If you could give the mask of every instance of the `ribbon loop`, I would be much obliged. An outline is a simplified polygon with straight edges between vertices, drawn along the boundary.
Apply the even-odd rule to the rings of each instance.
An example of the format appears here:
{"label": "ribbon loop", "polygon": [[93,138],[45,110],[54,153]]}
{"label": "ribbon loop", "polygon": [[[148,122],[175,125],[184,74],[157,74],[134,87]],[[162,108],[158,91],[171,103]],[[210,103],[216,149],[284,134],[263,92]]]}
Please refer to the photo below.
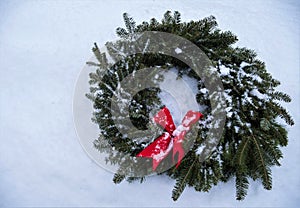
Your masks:
{"label": "ribbon loop", "polygon": [[155,115],[153,119],[155,123],[156,123],[163,127],[168,133],[172,134],[175,129],[176,128],[172,117],[168,108],[166,107],[164,107]]}

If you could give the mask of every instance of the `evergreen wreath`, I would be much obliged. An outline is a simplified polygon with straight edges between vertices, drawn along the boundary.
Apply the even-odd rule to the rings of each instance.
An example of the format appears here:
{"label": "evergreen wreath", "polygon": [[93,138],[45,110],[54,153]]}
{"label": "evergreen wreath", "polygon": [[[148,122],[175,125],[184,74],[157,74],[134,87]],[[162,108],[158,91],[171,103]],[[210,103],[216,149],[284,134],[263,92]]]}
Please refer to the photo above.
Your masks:
{"label": "evergreen wreath", "polygon": [[[163,172],[177,181],[171,195],[173,200],[177,200],[187,185],[193,187],[198,191],[207,192],[220,181],[226,182],[234,176],[236,187],[236,200],[242,200],[246,196],[250,178],[254,180],[261,180],[263,187],[269,191],[272,187],[271,166],[280,166],[279,160],[283,157],[280,147],[288,145],[287,131],[282,121],[277,120],[280,118],[289,125],[294,125],[293,119],[280,102],[291,102],[290,96],[274,89],[281,84],[267,72],[264,62],[260,61],[253,50],[234,46],[238,39],[231,31],[221,31],[218,27],[215,17],[211,16],[198,21],[181,22],[180,13],[167,11],[160,23],[155,19],[136,25],[135,21],[125,13],[123,15],[126,28],[117,28],[116,32],[122,40],[132,39],[139,33],[147,31],[157,31],[171,33],[182,37],[194,43],[206,54],[219,74],[223,83],[227,107],[226,112],[226,122],[221,140],[214,152],[203,162],[199,161],[199,148],[205,139],[209,128],[211,110],[209,96],[202,80],[184,63],[174,58],[160,54],[137,54],[125,57],[112,66],[108,63],[105,53],[101,53],[96,43],[92,49],[98,62],[87,62],[87,64],[96,67],[96,72],[90,73],[90,92],[87,96],[93,103],[95,109],[92,120],[99,125],[100,132],[99,138],[94,141],[94,145],[99,151],[108,153],[107,162],[120,164],[120,169],[129,168],[143,170],[151,169],[151,163],[143,161],[135,166],[128,167],[128,161],[120,158],[120,154],[125,153],[134,156],[154,140],[162,129],[153,125],[149,125],[149,113],[164,106],[158,95],[160,91],[159,84],[163,77],[157,76],[155,69],[146,78],[158,86],[137,93],[130,102],[129,109],[131,121],[136,128],[142,130],[150,128],[158,134],[150,135],[136,135],[135,140],[120,132],[111,112],[111,97],[117,93],[125,100],[127,94],[118,88],[118,83],[127,76],[143,68],[157,66],[165,69],[176,68],[179,80],[184,74],[198,80],[198,92],[195,98],[200,105],[206,105],[206,110],[201,112],[204,116],[204,122],[200,122],[193,130],[198,132],[196,141],[192,145],[179,166]],[[127,176],[121,171],[115,174],[113,181],[119,183],[125,179],[130,182],[137,180],[142,181],[146,178]],[[120,56],[120,52],[123,46],[120,41],[115,44],[107,43],[108,52],[113,56]],[[127,128],[125,123],[121,128]],[[112,152],[111,148],[117,151]],[[136,134],[131,132],[131,136]]]}

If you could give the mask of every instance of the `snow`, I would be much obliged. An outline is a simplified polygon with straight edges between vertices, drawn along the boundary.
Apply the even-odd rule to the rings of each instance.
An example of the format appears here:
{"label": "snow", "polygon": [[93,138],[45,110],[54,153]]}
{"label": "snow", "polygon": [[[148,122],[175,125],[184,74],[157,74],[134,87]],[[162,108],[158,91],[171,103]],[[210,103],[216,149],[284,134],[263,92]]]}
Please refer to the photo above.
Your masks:
{"label": "snow", "polygon": [[240,129],[240,127],[236,126],[234,126],[235,132],[238,133]]}
{"label": "snow", "polygon": [[257,75],[253,75],[252,77],[254,81],[255,80],[260,83],[263,81],[262,78]]}
{"label": "snow", "polygon": [[228,68],[223,65],[222,65],[218,68],[220,68],[220,72],[221,76],[224,76],[229,74],[230,70],[230,68]]}
{"label": "snow", "polygon": [[179,125],[174,131],[172,135],[175,137],[180,135],[183,131],[189,131],[190,127],[189,126]]}
{"label": "snow", "polygon": [[[155,150],[160,150],[158,154],[157,153],[157,152],[154,153],[150,156],[152,156],[154,160],[159,161],[160,161],[165,158],[172,149],[173,145],[173,139],[171,139],[169,144],[167,148],[168,149],[162,150],[164,149],[161,149],[159,145],[157,145]],[[168,132],[167,134],[166,132],[164,139],[167,139],[169,136]]]}
{"label": "snow", "polygon": [[258,98],[262,100],[265,100],[267,98],[266,95],[265,95],[261,93],[256,89],[252,89],[249,93],[250,94],[257,97]]}
{"label": "snow", "polygon": [[197,118],[197,116],[195,112],[193,115],[188,117],[188,116],[185,117],[182,123],[184,127],[185,126],[189,126],[192,122],[193,121]]}
{"label": "snow", "polygon": [[178,54],[182,53],[182,50],[181,49],[177,47],[175,50],[175,53]]}
{"label": "snow", "polygon": [[[0,2],[0,61],[1,65],[0,78],[0,185],[0,206],[73,207],[85,207],[89,206],[106,207],[224,207],[297,207],[300,200],[298,192],[300,188],[299,174],[300,142],[297,138],[300,132],[299,85],[299,1],[275,1],[271,0],[237,1],[200,1],[192,0],[188,2],[178,1],[119,1],[9,1],[5,0]],[[282,84],[279,89],[289,93],[293,100],[290,104],[284,104],[293,115],[296,125],[289,128],[289,146],[283,149],[284,157],[281,168],[273,168],[273,189],[269,191],[263,189],[259,181],[251,183],[246,199],[240,203],[234,200],[235,193],[234,180],[226,184],[220,183],[208,193],[199,193],[188,187],[176,203],[170,197],[174,181],[166,176],[151,176],[142,184],[137,183],[114,185],[112,181],[113,174],[95,164],[82,149],[75,133],[72,115],[72,99],[75,83],[79,73],[90,56],[93,42],[97,42],[99,46],[116,38],[115,29],[123,24],[122,13],[127,12],[134,17],[137,23],[155,17],[160,19],[166,10],[180,10],[183,20],[199,19],[212,14],[216,16],[221,29],[233,31],[239,38],[238,46],[246,46],[256,51],[274,77],[280,80]],[[177,115],[181,122],[182,116]]]}
{"label": "snow", "polygon": [[197,111],[201,111],[202,109],[197,102],[195,98],[195,93],[197,93],[197,80],[191,78],[185,75],[181,79],[177,79],[177,69],[173,68],[167,71],[168,72],[163,73],[164,79],[160,84],[161,92],[159,96],[161,99],[163,104],[167,106],[172,116],[174,122],[176,126],[180,125],[182,120],[186,113],[190,110]]}
{"label": "snow", "polygon": [[204,94],[208,93],[208,90],[205,88],[201,88],[203,89],[200,89],[200,91],[203,95]]}
{"label": "snow", "polygon": [[226,113],[227,117],[227,118],[231,118],[233,113],[232,111],[232,107],[229,107],[225,108],[227,115]]}
{"label": "snow", "polygon": [[207,146],[203,145],[201,145],[197,148],[196,153],[196,154],[201,155],[201,154],[205,148]]}

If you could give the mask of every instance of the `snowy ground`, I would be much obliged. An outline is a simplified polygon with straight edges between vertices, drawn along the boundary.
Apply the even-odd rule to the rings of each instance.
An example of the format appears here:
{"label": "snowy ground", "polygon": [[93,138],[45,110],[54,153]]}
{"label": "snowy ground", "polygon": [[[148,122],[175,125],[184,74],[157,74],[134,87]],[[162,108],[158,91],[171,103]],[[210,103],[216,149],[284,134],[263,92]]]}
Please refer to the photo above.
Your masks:
{"label": "snowy ground", "polygon": [[[300,202],[299,192],[300,187],[299,172],[300,145],[299,134],[300,113],[299,106],[299,16],[300,4],[296,1],[198,1],[194,0],[189,2],[177,1],[106,1],[2,1],[0,3],[0,117],[0,206],[90,206],[171,207],[245,206],[296,207]],[[166,177],[160,176],[149,177],[143,185],[139,183],[114,185],[111,180],[113,175],[97,166],[85,153],[80,145],[75,132],[72,114],[72,98],[76,79],[86,60],[90,57],[92,44],[96,41],[100,45],[115,38],[115,28],[123,25],[122,12],[129,12],[138,22],[155,17],[160,19],[165,10],[180,10],[183,20],[199,19],[212,14],[216,16],[221,29],[230,29],[240,38],[239,45],[248,47],[257,51],[260,58],[265,61],[270,72],[283,82],[280,89],[289,93],[293,99],[292,103],[285,105],[294,117],[296,125],[289,129],[289,146],[283,149],[284,155],[281,168],[273,168],[273,190],[265,191],[258,182],[252,182],[246,199],[240,203],[234,200],[235,191],[234,183],[220,184],[207,193],[199,193],[187,188],[177,202],[173,202],[170,197],[174,182]]]}

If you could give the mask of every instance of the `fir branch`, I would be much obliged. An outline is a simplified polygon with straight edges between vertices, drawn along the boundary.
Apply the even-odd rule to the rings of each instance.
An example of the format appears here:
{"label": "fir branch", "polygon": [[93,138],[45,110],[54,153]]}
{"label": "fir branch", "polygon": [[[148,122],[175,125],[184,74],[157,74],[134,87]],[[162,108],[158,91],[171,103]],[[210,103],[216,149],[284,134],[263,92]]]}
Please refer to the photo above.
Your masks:
{"label": "fir branch", "polygon": [[183,168],[182,171],[183,172],[180,176],[176,181],[175,187],[174,188],[172,192],[172,197],[175,201],[179,198],[187,184],[187,180],[190,175],[190,171],[191,172],[193,168],[195,163],[196,163],[197,159],[194,159],[193,163],[190,165],[187,171]]}
{"label": "fir branch", "polygon": [[272,183],[271,172],[269,168],[268,168],[263,155],[263,151],[261,148],[259,143],[257,139],[253,134],[252,137],[252,138],[255,145],[254,152],[258,154],[258,159],[259,163],[257,164],[257,168],[260,173],[262,178],[262,182],[265,189],[270,190],[272,187]]}
{"label": "fir branch", "polygon": [[248,188],[249,186],[249,182],[247,176],[247,174],[241,171],[242,172],[238,171],[237,170],[236,179],[236,199],[238,200],[242,200],[246,197]]}

